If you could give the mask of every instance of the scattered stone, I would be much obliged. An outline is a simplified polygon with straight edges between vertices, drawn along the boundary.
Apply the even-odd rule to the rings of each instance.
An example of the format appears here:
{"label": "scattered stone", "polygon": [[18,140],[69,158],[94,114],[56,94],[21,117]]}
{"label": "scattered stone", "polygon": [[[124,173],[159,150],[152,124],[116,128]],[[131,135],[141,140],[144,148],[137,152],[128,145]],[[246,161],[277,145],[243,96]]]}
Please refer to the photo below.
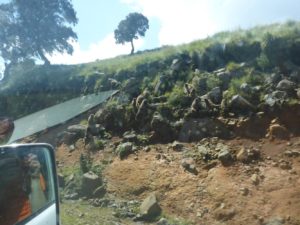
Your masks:
{"label": "scattered stone", "polygon": [[218,159],[220,160],[223,165],[228,165],[232,163],[233,162],[233,158],[230,152],[226,149],[222,149],[219,153],[218,155]]}
{"label": "scattered stone", "polygon": [[196,175],[197,173],[198,175],[198,172],[196,168],[195,163],[193,158],[186,158],[182,160],[181,163],[182,167],[187,170],[187,171]]}
{"label": "scattered stone", "polygon": [[257,174],[253,174],[251,177],[251,180],[254,185],[258,185],[260,181],[259,176]]}
{"label": "scattered stone", "polygon": [[296,150],[288,150],[284,152],[284,156],[285,155],[289,157],[299,157],[300,156],[300,152]]}
{"label": "scattered stone", "polygon": [[148,146],[147,146],[143,148],[143,151],[147,152],[151,151],[151,148]]}
{"label": "scattered stone", "polygon": [[133,131],[128,131],[123,134],[123,138],[125,142],[137,142],[137,136],[135,132]]}
{"label": "scattered stone", "polygon": [[156,224],[157,225],[171,225],[167,222],[169,221],[165,218],[161,218]]}
{"label": "scattered stone", "polygon": [[69,153],[73,153],[71,152],[75,151],[75,149],[76,149],[74,145],[70,145],[69,148]]}
{"label": "scattered stone", "polygon": [[214,215],[215,219],[219,221],[227,221],[233,218],[236,214],[236,212],[234,208],[228,209],[220,209],[222,208],[215,210]]}
{"label": "scattered stone", "polygon": [[280,168],[284,170],[288,170],[292,169],[292,167],[290,163],[284,160],[280,160],[279,165]]}
{"label": "scattered stone", "polygon": [[64,197],[65,199],[70,200],[77,200],[79,198],[79,194],[77,193],[72,193],[70,194],[65,194]]}
{"label": "scattered stone", "polygon": [[178,152],[183,150],[184,145],[181,143],[177,141],[174,141],[171,146],[171,147],[173,150]]}
{"label": "scattered stone", "polygon": [[140,207],[140,212],[144,220],[150,220],[160,215],[161,211],[161,209],[159,205],[155,194],[153,193],[152,193],[143,201]]}
{"label": "scattered stone", "polygon": [[241,193],[243,196],[247,196],[249,193],[249,189],[244,187],[240,189]]}
{"label": "scattered stone", "polygon": [[259,158],[260,154],[260,151],[257,149],[245,149],[243,146],[242,148],[238,153],[236,156],[237,160],[242,162],[244,163],[248,163]]}
{"label": "scattered stone", "polygon": [[265,225],[283,225],[285,222],[283,218],[275,218],[270,220],[267,222],[263,224]]}

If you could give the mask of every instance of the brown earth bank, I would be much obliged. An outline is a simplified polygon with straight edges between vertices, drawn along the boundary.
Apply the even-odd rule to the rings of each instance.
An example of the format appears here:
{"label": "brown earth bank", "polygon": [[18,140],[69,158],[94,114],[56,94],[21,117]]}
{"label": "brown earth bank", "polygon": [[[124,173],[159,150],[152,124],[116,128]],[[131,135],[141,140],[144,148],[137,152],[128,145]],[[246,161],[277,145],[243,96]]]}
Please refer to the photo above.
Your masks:
{"label": "brown earth bank", "polygon": [[[187,224],[221,224],[235,225],[254,224],[281,224],[300,225],[300,219],[300,163],[300,155],[290,153],[300,152],[300,137],[294,137],[289,140],[272,140],[264,138],[257,141],[239,138],[227,141],[214,138],[208,139],[198,142],[182,144],[182,151],[175,151],[170,144],[163,144],[150,145],[145,152],[143,148],[121,161],[113,152],[114,144],[119,142],[119,138],[112,138],[110,146],[91,155],[95,163],[105,161],[107,165],[104,170],[102,175],[106,181],[107,187],[107,194],[117,199],[134,200],[142,200],[151,193],[155,192],[164,215],[184,219]],[[235,159],[232,164],[225,166],[218,160],[212,160],[204,161],[197,155],[198,147],[206,144],[208,142],[216,142],[229,147],[233,155],[237,155],[241,149],[258,149],[260,153],[259,159],[244,163]],[[57,159],[60,170],[78,166],[80,155],[86,153],[83,142],[79,140],[75,146],[75,150],[70,151],[69,146],[61,145],[57,150]],[[193,158],[196,174],[184,168],[182,159]]]}

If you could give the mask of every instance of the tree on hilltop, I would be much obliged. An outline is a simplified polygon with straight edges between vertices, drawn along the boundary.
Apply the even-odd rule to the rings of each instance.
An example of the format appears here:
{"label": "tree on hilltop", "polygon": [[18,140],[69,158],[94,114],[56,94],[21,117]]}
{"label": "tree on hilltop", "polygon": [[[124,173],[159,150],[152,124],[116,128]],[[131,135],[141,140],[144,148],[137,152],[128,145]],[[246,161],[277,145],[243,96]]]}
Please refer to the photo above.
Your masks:
{"label": "tree on hilltop", "polygon": [[135,53],[134,52],[134,46],[133,41],[134,39],[138,39],[140,35],[140,37],[144,37],[146,32],[149,28],[149,22],[147,18],[143,15],[140,13],[129,13],[124,20],[120,21],[118,27],[114,32],[115,39],[117,44],[125,44],[126,42],[130,42],[131,44],[132,49],[131,50],[131,54]]}
{"label": "tree on hilltop", "polygon": [[51,64],[45,55],[55,52],[67,52],[68,54],[72,54],[73,50],[70,40],[77,40],[77,34],[72,30],[72,26],[76,25],[78,21],[76,13],[70,0],[12,0],[8,3],[0,4],[0,53],[6,65],[6,70],[12,65],[22,61],[27,58],[39,58],[46,64]]}

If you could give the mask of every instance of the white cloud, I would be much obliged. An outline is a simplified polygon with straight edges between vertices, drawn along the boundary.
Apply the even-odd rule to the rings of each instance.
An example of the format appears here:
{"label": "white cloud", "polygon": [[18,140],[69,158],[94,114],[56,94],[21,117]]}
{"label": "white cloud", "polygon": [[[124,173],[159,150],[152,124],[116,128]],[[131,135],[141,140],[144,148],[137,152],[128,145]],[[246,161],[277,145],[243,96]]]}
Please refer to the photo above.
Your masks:
{"label": "white cloud", "polygon": [[130,4],[134,9],[138,9],[146,16],[150,18],[155,17],[159,19],[161,23],[161,29],[159,35],[159,40],[161,45],[176,44],[193,41],[193,40],[205,37],[210,34],[214,33],[216,30],[216,28],[209,13],[209,5],[205,3],[208,1],[198,0],[163,0],[165,1],[157,0],[121,0],[122,3]]}
{"label": "white cloud", "polygon": [[[112,34],[107,35],[104,39],[96,43],[92,43],[87,50],[82,50],[78,42],[74,42],[72,43],[74,50],[73,54],[71,55],[65,53],[61,54],[56,53],[48,57],[52,64],[72,64],[85,63],[92,62],[98,59],[103,59],[115,57],[115,56],[125,54],[129,54],[131,50],[131,46],[129,42],[124,45],[119,44],[119,45],[115,44],[114,34],[110,33]],[[134,42],[135,48],[137,49],[143,45],[143,40],[139,39]]]}
{"label": "white cloud", "polygon": [[163,45],[185,43],[212,35],[216,32],[235,29],[240,27],[245,28],[256,25],[281,21],[288,19],[300,19],[300,15],[297,10],[300,7],[299,0],[250,0],[163,0],[120,0],[122,3],[130,5],[132,9],[140,11],[149,18],[154,17],[159,18],[161,25],[159,36],[160,44]]}

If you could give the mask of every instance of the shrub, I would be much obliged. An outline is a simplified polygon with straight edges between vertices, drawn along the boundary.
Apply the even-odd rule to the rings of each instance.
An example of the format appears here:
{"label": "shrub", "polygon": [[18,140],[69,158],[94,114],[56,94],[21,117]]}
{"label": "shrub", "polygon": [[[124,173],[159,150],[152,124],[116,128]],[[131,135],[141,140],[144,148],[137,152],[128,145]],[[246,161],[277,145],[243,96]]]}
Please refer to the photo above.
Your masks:
{"label": "shrub", "polygon": [[184,93],[182,86],[180,86],[176,85],[172,90],[172,91],[166,94],[166,95],[168,99],[168,104],[172,106],[173,107],[178,108],[182,108],[189,107],[190,105],[190,100],[188,96]]}

